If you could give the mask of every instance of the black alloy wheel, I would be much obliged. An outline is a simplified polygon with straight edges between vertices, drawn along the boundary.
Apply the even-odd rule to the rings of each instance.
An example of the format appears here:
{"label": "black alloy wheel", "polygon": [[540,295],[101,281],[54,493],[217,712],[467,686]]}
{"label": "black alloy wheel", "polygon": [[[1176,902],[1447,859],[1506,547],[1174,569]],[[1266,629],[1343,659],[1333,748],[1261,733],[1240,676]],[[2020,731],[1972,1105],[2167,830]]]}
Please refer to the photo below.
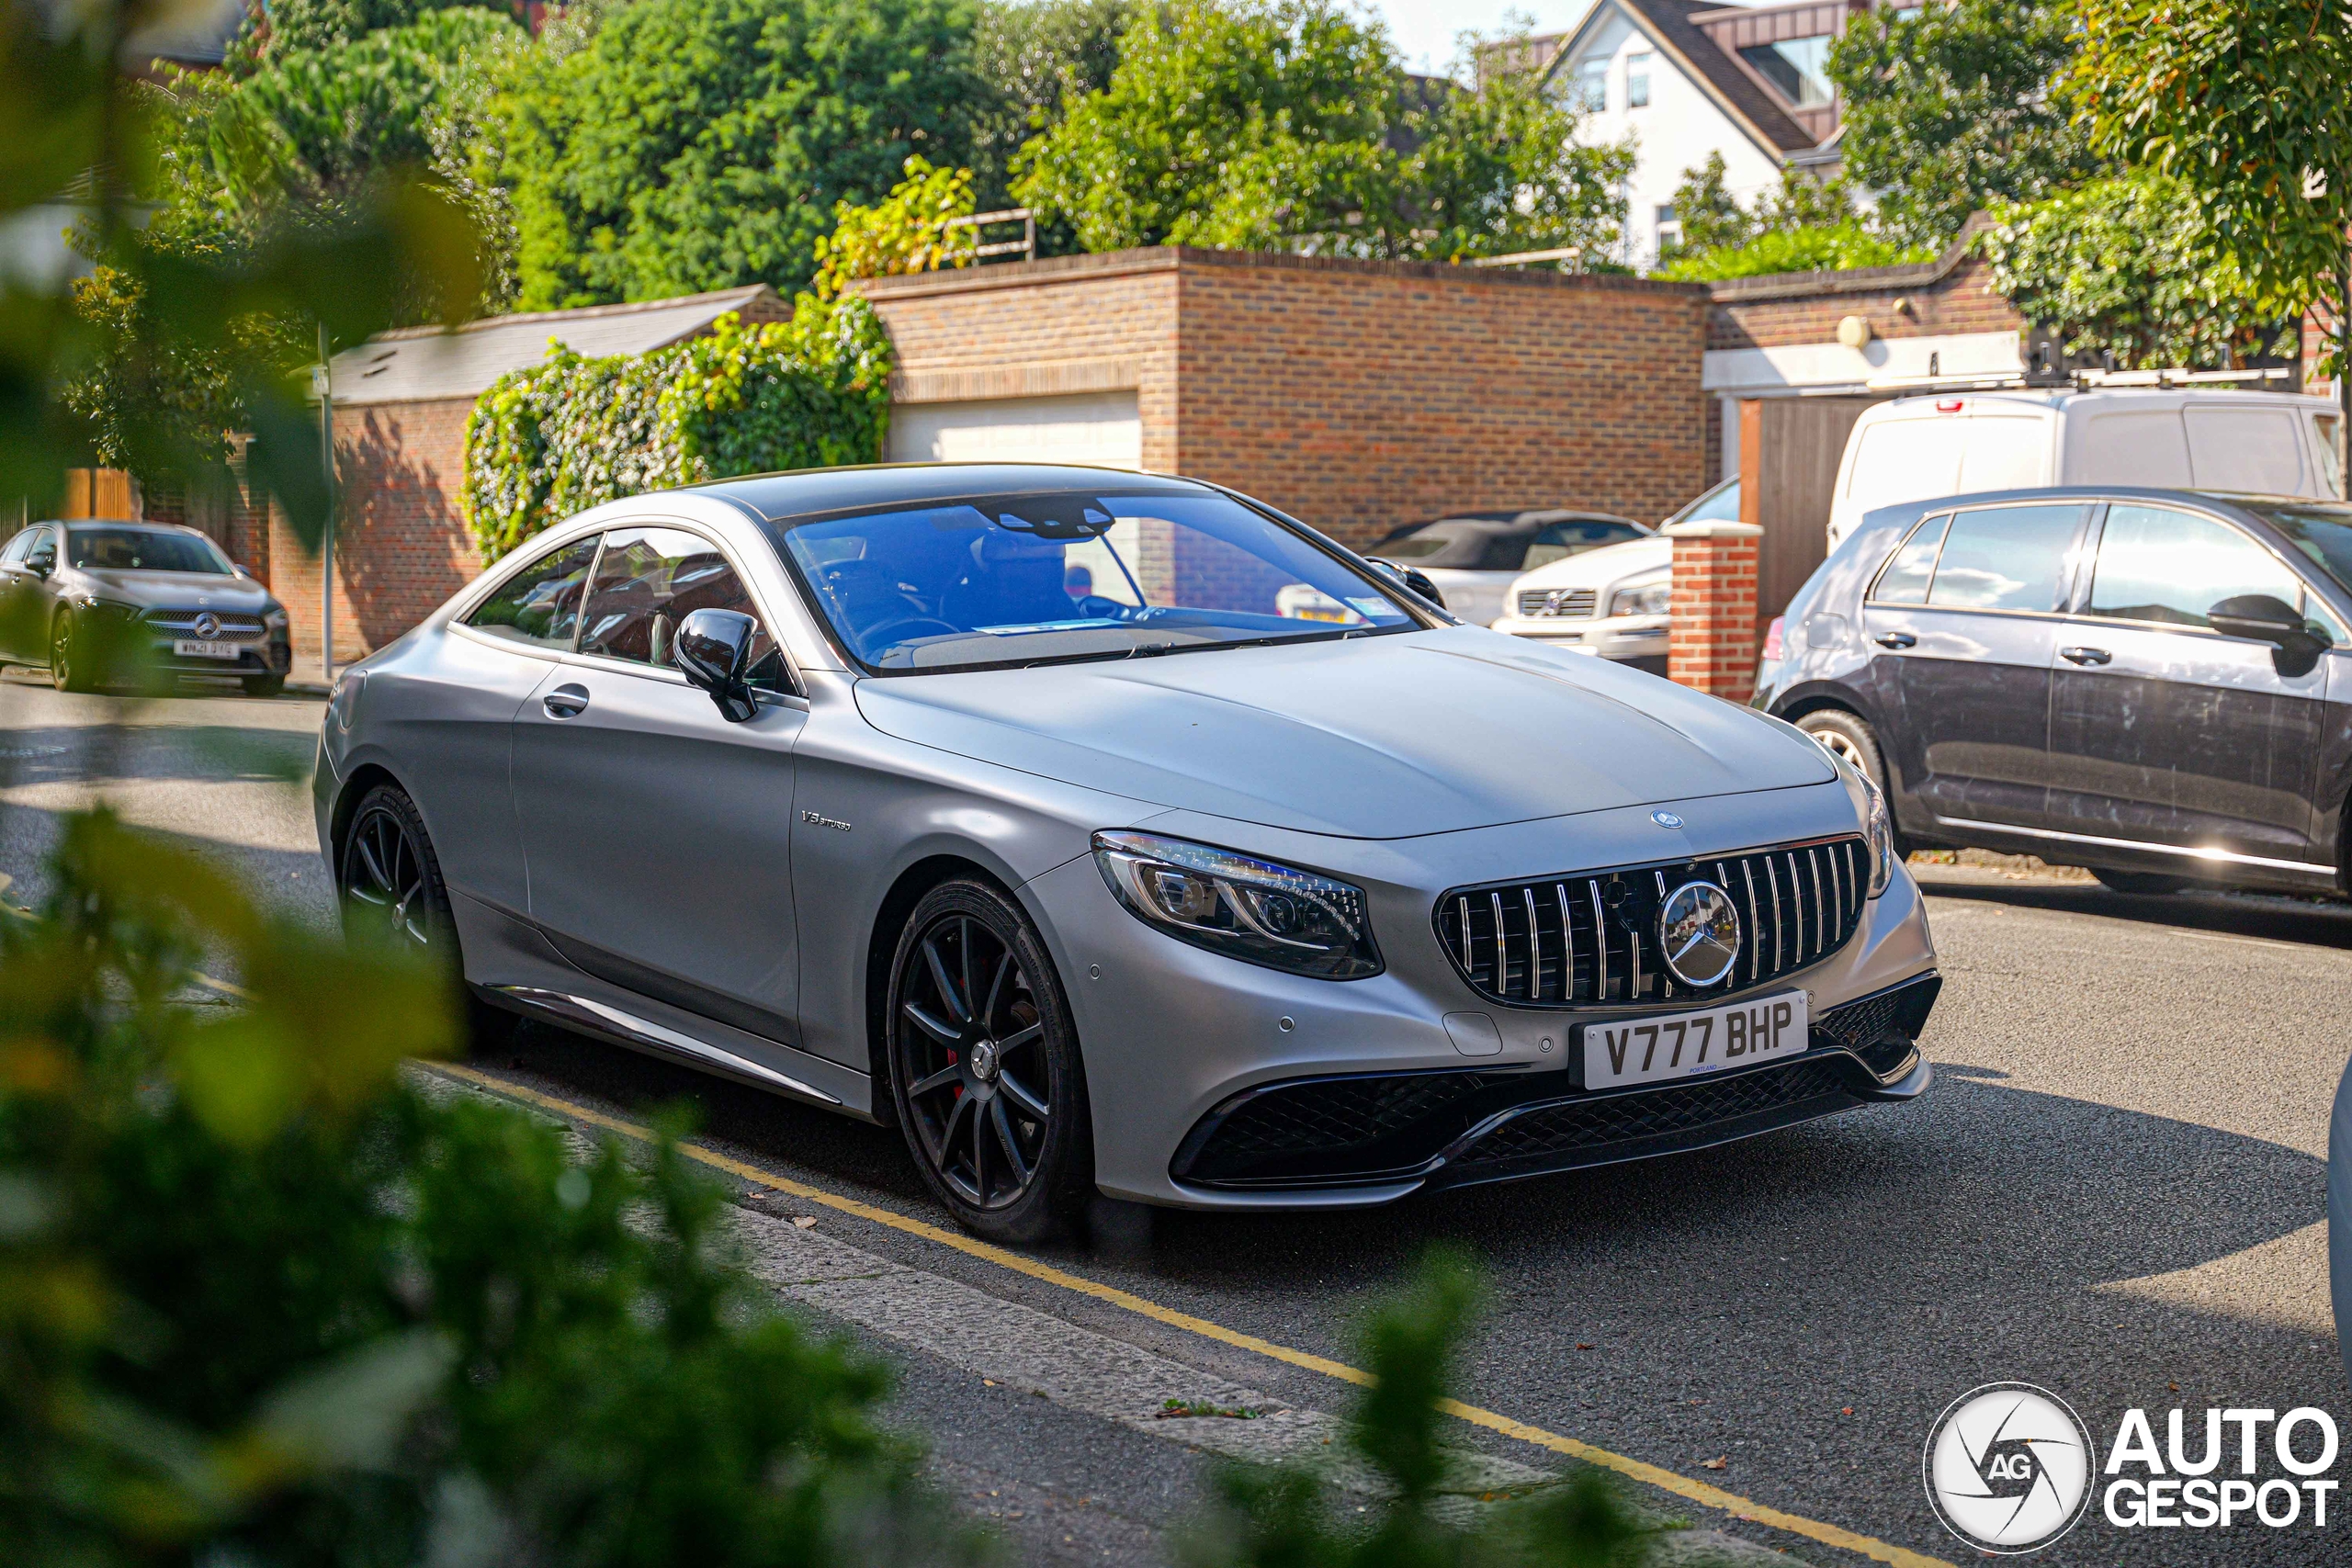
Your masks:
{"label": "black alloy wheel", "polygon": [[53,686],[58,692],[85,693],[93,689],[83,646],[84,640],[70,612],[60,612],[52,622],[49,645],[49,665]]}
{"label": "black alloy wheel", "polygon": [[343,837],[337,868],[344,929],[349,940],[393,942],[442,962],[459,988],[467,1039],[477,1053],[501,1044],[512,1034],[515,1015],[481,1000],[463,981],[463,961],[449,897],[437,857],[413,800],[396,784],[379,784],[364,795]]}
{"label": "black alloy wheel", "polygon": [[967,1228],[1001,1239],[1031,1242],[1051,1235],[1072,1218],[1091,1190],[1091,1129],[1073,1031],[1050,962],[1023,911],[994,888],[974,881],[955,881],[935,888],[920,902],[899,939],[888,998],[889,1065],[897,1110],[910,1146],[927,1182]]}

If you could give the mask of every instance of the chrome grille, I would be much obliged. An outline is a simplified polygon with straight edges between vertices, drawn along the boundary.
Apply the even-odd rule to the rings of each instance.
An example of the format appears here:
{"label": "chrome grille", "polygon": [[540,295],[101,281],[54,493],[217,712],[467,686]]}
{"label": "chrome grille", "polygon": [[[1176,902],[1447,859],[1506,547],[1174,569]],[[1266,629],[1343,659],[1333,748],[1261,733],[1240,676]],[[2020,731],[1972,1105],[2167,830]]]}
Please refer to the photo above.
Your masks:
{"label": "chrome grille", "polygon": [[262,617],[243,613],[212,613],[220,626],[210,638],[200,638],[194,626],[198,617],[209,612],[180,609],[161,609],[147,611],[141,619],[158,633],[174,637],[205,640],[248,641],[260,639],[266,632]]}
{"label": "chrome grille", "polygon": [[1597,590],[1591,587],[1559,590],[1525,590],[1519,594],[1519,614],[1523,617],[1590,618],[1594,613],[1597,601]]}
{"label": "chrome grille", "polygon": [[[1802,968],[1843,947],[1859,927],[1868,880],[1868,854],[1859,835],[1693,861],[1678,861],[1452,890],[1441,897],[1433,914],[1439,940],[1465,982],[1491,1001],[1521,1006],[1566,1006],[1728,995]],[[1677,981],[1667,967],[1657,931],[1657,913],[1671,891],[1691,879],[1712,882],[1730,895],[1739,910],[1743,945],[1730,974],[1715,986],[1699,989]]]}

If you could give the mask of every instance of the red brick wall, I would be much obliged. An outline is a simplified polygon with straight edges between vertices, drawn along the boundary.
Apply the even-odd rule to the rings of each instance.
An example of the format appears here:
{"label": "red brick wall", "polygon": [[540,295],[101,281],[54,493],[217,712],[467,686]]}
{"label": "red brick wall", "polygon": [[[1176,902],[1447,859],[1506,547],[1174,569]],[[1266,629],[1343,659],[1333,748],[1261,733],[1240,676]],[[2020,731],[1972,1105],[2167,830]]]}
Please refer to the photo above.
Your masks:
{"label": "red brick wall", "polygon": [[[337,469],[343,503],[336,547],[334,629],[338,662],[356,659],[407,631],[481,570],[481,563],[459,513],[464,426],[472,399],[341,407],[335,420]],[[265,527],[254,529],[261,547],[241,556],[288,606],[298,679],[315,679],[321,638],[321,569],[317,553],[301,543],[274,507]]]}
{"label": "red brick wall", "polygon": [[1700,352],[1707,297],[1702,288],[1619,277],[1487,272],[1449,265],[1361,263],[1186,252],[1182,271],[1178,470],[1250,492],[1352,544],[1367,544],[1400,524],[1470,508],[1583,506],[1656,522],[1699,492],[1706,475]]}
{"label": "red brick wall", "polygon": [[1991,290],[1985,263],[1968,255],[1933,279],[1942,262],[1874,270],[1841,278],[1833,288],[1826,288],[1833,275],[1733,280],[1714,287],[1714,305],[1709,313],[1705,345],[1709,350],[1771,347],[1835,342],[1838,321],[1850,314],[1865,317],[1878,338],[1894,338],[2020,330],[2026,323],[2007,299]]}
{"label": "red brick wall", "polygon": [[1668,675],[1673,681],[1736,703],[1746,703],[1753,694],[1758,640],[1758,530],[1752,525],[1716,523],[1678,525],[1672,556],[1673,617],[1669,641]]}

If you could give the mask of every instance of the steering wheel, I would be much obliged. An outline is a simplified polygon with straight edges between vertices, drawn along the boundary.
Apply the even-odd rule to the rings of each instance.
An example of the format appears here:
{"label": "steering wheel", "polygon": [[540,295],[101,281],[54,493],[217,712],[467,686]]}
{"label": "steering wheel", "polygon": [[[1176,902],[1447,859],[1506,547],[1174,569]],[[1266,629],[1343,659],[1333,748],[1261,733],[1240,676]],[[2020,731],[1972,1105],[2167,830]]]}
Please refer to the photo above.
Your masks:
{"label": "steering wheel", "polygon": [[[886,639],[886,634],[892,634],[904,627],[935,627],[937,633],[958,635],[964,630],[935,617],[916,614],[890,618],[861,629],[861,639],[870,643]],[[887,637],[890,641],[908,640],[903,637]],[[920,635],[936,635],[932,632]]]}

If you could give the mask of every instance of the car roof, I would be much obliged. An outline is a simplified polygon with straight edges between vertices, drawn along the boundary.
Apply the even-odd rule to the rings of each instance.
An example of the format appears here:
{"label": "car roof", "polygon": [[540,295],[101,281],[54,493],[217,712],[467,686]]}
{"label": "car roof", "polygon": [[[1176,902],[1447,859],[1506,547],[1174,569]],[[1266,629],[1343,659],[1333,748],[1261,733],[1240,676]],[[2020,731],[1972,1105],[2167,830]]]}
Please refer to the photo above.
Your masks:
{"label": "car roof", "polygon": [[2184,502],[2246,513],[2250,508],[2270,506],[2339,512],[2352,522],[2352,503],[2343,500],[2228,491],[2193,488],[2077,485],[1973,492],[1911,501],[1874,509],[1860,520],[1866,525],[1898,519],[1917,519],[1957,508],[2017,503],[2115,501],[2140,501]]}
{"label": "car roof", "polygon": [[71,529],[89,527],[126,528],[156,533],[201,534],[201,530],[185,525],[138,519],[77,518],[53,521],[56,525]]}
{"label": "car roof", "polygon": [[1197,481],[1102,467],[1009,463],[956,463],[953,464],[881,464],[749,476],[692,487],[695,492],[728,498],[770,521],[867,508],[949,502],[980,496],[1094,490],[1131,494],[1207,495],[1222,492]]}
{"label": "car roof", "polygon": [[1585,522],[1627,525],[1647,532],[1649,525],[1619,514],[1583,509],[1543,509],[1503,513],[1453,513],[1436,518],[1403,525],[1384,536],[1383,543],[1408,537],[1424,528],[1446,525],[1464,525],[1494,535],[1518,530],[1532,530],[1550,524],[1564,522]]}
{"label": "car roof", "polygon": [[2226,401],[2232,404],[2334,410],[2332,401],[2305,394],[2218,386],[2162,388],[2149,387],[1952,389],[1924,391],[1890,399],[1864,410],[1861,418],[1870,421],[1932,412],[1937,403],[1954,401],[2026,405],[2037,411],[2057,411],[2104,404],[2140,403],[2165,407]]}

